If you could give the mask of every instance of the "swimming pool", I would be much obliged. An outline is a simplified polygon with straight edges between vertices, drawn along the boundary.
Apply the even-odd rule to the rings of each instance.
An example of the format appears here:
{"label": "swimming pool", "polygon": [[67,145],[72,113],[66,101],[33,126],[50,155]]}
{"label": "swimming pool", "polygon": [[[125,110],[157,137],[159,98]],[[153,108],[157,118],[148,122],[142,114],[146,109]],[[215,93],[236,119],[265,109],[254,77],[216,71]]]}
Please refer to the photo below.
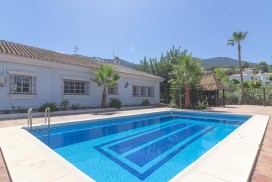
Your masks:
{"label": "swimming pool", "polygon": [[124,117],[120,117],[91,121],[85,121],[79,124],[71,124],[64,126],[52,127],[49,134],[40,129],[34,130],[32,134],[64,158],[93,179],[97,181],[168,181],[214,146],[251,117],[252,116],[210,113],[174,111],[176,112],[162,112],[147,114]]}

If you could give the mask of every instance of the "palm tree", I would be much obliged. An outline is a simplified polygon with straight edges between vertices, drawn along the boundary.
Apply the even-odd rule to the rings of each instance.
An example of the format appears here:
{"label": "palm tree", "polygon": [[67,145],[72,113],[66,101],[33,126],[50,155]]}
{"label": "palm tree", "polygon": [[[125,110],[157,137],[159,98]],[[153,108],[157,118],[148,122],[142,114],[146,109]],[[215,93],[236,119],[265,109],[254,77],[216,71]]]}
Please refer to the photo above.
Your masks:
{"label": "palm tree", "polygon": [[96,82],[97,82],[99,86],[103,86],[103,90],[102,97],[101,107],[104,108],[106,107],[106,90],[108,86],[111,87],[116,85],[120,77],[116,71],[115,72],[111,65],[108,65],[100,64],[100,69],[95,71],[94,71],[96,78]]}
{"label": "palm tree", "polygon": [[186,109],[190,109],[191,107],[190,94],[190,85],[191,85],[198,82],[200,79],[202,75],[202,71],[200,66],[200,62],[199,61],[192,58],[191,55],[184,56],[177,59],[178,63],[175,65],[173,65],[173,71],[169,74],[173,75],[174,79],[171,79],[169,82],[176,85],[181,89],[183,86],[185,89],[185,107]]}
{"label": "palm tree", "polygon": [[249,32],[234,32],[232,35],[231,39],[229,39],[227,44],[230,45],[235,46],[233,45],[237,43],[238,47],[238,59],[240,72],[241,84],[241,100],[240,104],[244,104],[244,90],[243,75],[241,63],[241,47],[240,42],[244,40],[246,37],[248,33]]}

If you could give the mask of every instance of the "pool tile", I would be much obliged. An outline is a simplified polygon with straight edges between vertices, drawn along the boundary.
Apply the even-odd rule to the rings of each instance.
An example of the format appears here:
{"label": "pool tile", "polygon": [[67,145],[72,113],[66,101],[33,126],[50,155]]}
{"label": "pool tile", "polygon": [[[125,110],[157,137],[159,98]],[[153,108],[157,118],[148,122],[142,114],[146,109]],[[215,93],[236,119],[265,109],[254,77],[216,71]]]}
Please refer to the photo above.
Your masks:
{"label": "pool tile", "polygon": [[[213,180],[205,180],[206,178],[204,176],[202,178],[198,178],[197,182],[198,181],[213,181]],[[63,117],[57,117],[61,120],[59,121],[64,121],[65,119],[65,117],[61,118]],[[211,108],[212,111],[212,109],[216,109],[220,110],[220,109],[224,110],[225,108]],[[78,119],[80,117],[77,116],[75,117],[74,118],[74,119]],[[230,112],[228,110],[231,108],[226,108],[227,111]],[[234,113],[236,109],[238,112],[238,109],[235,108]],[[83,116],[79,116],[82,118],[83,118]],[[240,109],[239,112],[242,112]],[[250,106],[250,108],[252,107],[254,106]],[[134,111],[130,111],[128,112],[132,112]],[[39,122],[41,123],[44,121]],[[241,107],[243,106],[238,106]],[[249,112],[244,112],[247,113]],[[67,116],[66,119],[67,121]],[[32,174],[32,169],[31,172]],[[268,108],[267,106],[266,108]],[[21,125],[20,123],[19,125]],[[208,179],[210,178],[207,178]]]}
{"label": "pool tile", "polygon": [[[110,153],[106,151],[101,148],[104,144],[96,146],[95,147],[99,152],[103,154],[109,158],[117,164],[138,178],[142,180],[146,179],[146,178],[167,162],[169,160],[176,155],[181,151],[188,146],[193,142],[211,131],[217,127],[210,127],[198,125],[195,125],[188,128],[172,135],[176,135],[179,133],[180,136],[175,138],[180,140],[172,140],[171,144],[171,140],[166,143],[169,144],[170,148],[165,147],[168,151],[172,148],[170,147],[174,148],[173,142],[179,143],[183,141],[187,138],[191,138],[179,147],[170,153],[165,157],[161,158],[158,162],[146,169],[142,172],[140,172],[132,166],[131,166],[120,159],[116,157],[115,157]],[[150,157],[151,156],[145,156],[144,161],[143,159],[143,155],[136,155],[135,153],[136,157],[135,160],[130,160],[135,164],[136,164],[141,167],[144,167],[151,159],[155,159],[153,155]],[[156,147],[150,147],[153,149],[160,149],[160,146]],[[189,132],[194,132],[198,135],[193,135]],[[155,143],[153,144],[155,144],[164,140],[162,139]],[[109,145],[110,142],[105,143]],[[202,132],[203,129],[207,129],[203,131]],[[149,154],[154,154],[155,153],[151,153]],[[155,157],[159,157],[160,156],[155,156]],[[143,153],[147,153],[149,152],[145,152]],[[194,136],[193,138],[191,137]],[[167,139],[169,138],[164,138]],[[167,146],[169,145],[164,145]],[[127,156],[128,157],[131,155]]]}

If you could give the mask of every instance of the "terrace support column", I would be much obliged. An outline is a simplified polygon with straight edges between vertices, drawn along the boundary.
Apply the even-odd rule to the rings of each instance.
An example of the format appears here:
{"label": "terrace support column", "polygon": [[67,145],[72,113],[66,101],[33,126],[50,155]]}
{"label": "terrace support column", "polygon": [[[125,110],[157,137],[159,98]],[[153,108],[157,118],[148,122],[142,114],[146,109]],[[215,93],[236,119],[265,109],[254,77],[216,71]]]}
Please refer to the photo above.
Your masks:
{"label": "terrace support column", "polygon": [[191,109],[190,94],[190,88],[189,84],[186,84],[185,89],[185,109]]}
{"label": "terrace support column", "polygon": [[225,93],[223,88],[222,92],[223,90],[223,107],[225,107]]}
{"label": "terrace support column", "polygon": [[216,96],[217,98],[216,93],[216,89],[214,92],[214,107],[216,107]]}

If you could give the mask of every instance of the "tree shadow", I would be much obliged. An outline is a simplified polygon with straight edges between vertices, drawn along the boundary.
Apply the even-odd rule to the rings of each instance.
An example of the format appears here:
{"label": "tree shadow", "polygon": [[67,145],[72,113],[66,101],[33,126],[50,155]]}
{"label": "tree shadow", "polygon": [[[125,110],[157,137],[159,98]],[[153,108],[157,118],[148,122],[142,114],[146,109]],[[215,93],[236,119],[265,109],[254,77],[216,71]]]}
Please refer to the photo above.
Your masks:
{"label": "tree shadow", "polygon": [[118,112],[114,111],[112,112],[95,112],[91,114],[93,115],[113,115],[117,113]]}

